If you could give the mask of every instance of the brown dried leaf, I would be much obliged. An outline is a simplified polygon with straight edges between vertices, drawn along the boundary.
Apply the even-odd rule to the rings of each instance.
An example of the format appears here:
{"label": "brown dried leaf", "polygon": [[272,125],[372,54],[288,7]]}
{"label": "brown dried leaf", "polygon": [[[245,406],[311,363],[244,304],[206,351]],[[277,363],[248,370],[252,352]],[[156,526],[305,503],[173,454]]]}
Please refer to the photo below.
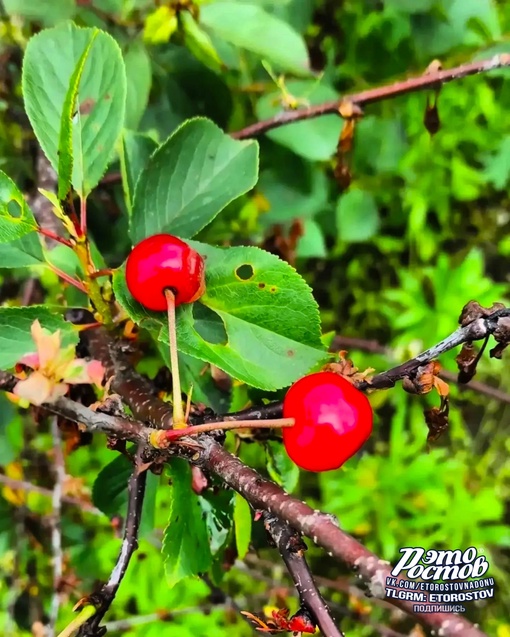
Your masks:
{"label": "brown dried leaf", "polygon": [[447,398],[443,398],[440,407],[433,407],[424,411],[425,421],[429,431],[427,438],[427,443],[436,442],[448,427],[449,404]]}
{"label": "brown dried leaf", "polygon": [[460,325],[464,327],[476,320],[480,318],[484,318],[501,309],[505,308],[504,304],[499,302],[495,303],[489,308],[485,308],[478,303],[477,301],[471,300],[463,307],[459,320]]}
{"label": "brown dried leaf", "polygon": [[438,361],[432,361],[427,364],[419,367],[410,375],[402,380],[402,385],[405,391],[409,393],[422,395],[430,392],[435,387],[439,389],[441,386],[441,391],[445,391],[445,389],[442,385],[443,381],[439,382],[439,387],[436,386],[437,376],[441,369],[441,367]]}
{"label": "brown dried leaf", "polygon": [[323,367],[323,371],[329,371],[340,375],[353,384],[356,384],[362,382],[366,382],[370,383],[372,377],[372,373],[376,370],[372,368],[368,368],[362,372],[359,372],[358,368],[354,366],[352,360],[347,357],[348,352],[344,350],[338,352],[338,361],[332,362],[327,364]]}
{"label": "brown dried leaf", "polygon": [[500,360],[505,349],[507,348],[508,344],[506,343],[498,343],[494,348],[490,350],[490,357],[493,358]]}
{"label": "brown dried leaf", "polygon": [[424,126],[431,136],[435,135],[440,129],[441,125],[438,109],[437,103],[438,99],[437,93],[432,102],[430,102],[430,98],[427,96],[427,102],[425,110],[424,119]]}
{"label": "brown dried leaf", "polygon": [[478,359],[478,352],[471,341],[463,345],[461,350],[456,359],[457,364],[459,371],[458,378],[458,382],[464,384],[469,382],[475,376]]}
{"label": "brown dried leaf", "polygon": [[493,337],[498,343],[502,343],[506,344],[510,343],[510,317],[502,317],[498,319],[496,328],[493,333]]}

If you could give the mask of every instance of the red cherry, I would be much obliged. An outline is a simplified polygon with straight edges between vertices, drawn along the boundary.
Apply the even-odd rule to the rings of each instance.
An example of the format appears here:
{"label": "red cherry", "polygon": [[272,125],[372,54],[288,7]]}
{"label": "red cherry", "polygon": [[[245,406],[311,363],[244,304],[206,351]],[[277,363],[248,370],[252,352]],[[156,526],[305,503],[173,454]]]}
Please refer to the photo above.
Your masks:
{"label": "red cherry", "polygon": [[320,372],[303,377],[290,387],[283,402],[283,418],[295,418],[295,426],[283,428],[283,440],[288,455],[298,466],[306,470],[317,472],[337,469],[358,451],[371,434],[373,417],[370,404],[366,396],[340,375],[332,372]]}
{"label": "red cherry", "polygon": [[171,289],[175,295],[175,306],[185,303],[190,303],[198,299],[205,292],[204,271],[204,262],[202,257],[185,242],[174,236],[167,234],[157,234],[143,240],[135,246],[128,257],[126,265],[126,282],[131,295],[142,305],[149,310],[158,311],[163,311],[167,309],[167,301],[165,295],[165,289]]}

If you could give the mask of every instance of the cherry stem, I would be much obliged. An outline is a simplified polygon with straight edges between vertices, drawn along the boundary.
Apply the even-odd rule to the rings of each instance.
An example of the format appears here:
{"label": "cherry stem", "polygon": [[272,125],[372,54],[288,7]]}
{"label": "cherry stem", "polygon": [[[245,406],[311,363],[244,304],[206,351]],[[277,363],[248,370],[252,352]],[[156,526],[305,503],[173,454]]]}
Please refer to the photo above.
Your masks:
{"label": "cherry stem", "polygon": [[182,428],[178,430],[165,430],[165,436],[167,440],[172,440],[177,439],[183,436],[200,434],[218,430],[253,429],[266,428],[282,428],[294,426],[295,422],[295,418],[282,418],[278,419],[271,419],[262,421],[257,420],[223,421],[199,425]]}
{"label": "cherry stem", "polygon": [[96,279],[105,276],[110,276],[113,274],[114,270],[110,268],[103,268],[105,269],[100,269],[95,271],[90,274],[90,279]]}
{"label": "cherry stem", "polygon": [[62,279],[88,296],[88,290],[82,282],[75,279],[58,268],[52,264],[48,264],[51,270],[56,274]]}
{"label": "cherry stem", "polygon": [[71,248],[73,247],[72,243],[68,240],[58,235],[52,231],[39,227],[37,228],[38,233],[46,237],[58,242]]}
{"label": "cherry stem", "polygon": [[186,427],[186,420],[182,405],[181,387],[180,382],[177,343],[176,321],[175,312],[175,295],[169,288],[164,291],[167,303],[168,328],[169,332],[169,348],[172,379],[173,407],[173,427],[182,429]]}

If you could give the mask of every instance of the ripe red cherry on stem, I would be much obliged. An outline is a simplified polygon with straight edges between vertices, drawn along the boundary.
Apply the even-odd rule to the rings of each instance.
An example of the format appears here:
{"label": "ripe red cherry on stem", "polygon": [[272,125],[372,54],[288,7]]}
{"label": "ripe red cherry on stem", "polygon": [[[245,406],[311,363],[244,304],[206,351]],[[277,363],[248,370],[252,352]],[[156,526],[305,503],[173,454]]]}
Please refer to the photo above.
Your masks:
{"label": "ripe red cherry on stem", "polygon": [[173,235],[165,234],[159,234],[148,237],[135,246],[128,257],[126,264],[126,282],[131,295],[142,305],[149,310],[158,311],[163,311],[167,309],[167,300],[165,296],[165,289],[171,289],[175,295],[175,306],[185,303],[190,303],[198,299],[205,292],[204,271],[204,262],[202,257],[186,243]]}
{"label": "ripe red cherry on stem", "polygon": [[318,372],[302,378],[289,388],[283,403],[283,418],[295,418],[295,426],[283,428],[283,442],[288,455],[298,466],[306,470],[317,472],[337,469],[358,451],[372,433],[373,413],[368,399],[346,379],[333,372]]}

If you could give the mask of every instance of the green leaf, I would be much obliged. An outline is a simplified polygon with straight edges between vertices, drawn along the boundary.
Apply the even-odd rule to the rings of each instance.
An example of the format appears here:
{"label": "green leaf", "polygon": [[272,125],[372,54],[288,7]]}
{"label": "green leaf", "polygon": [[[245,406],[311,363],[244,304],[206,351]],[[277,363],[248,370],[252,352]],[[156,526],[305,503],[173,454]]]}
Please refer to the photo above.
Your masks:
{"label": "green leaf", "polygon": [[0,243],[0,269],[5,268],[18,268],[44,264],[44,257],[40,238],[37,233],[34,232],[9,243]]}
{"label": "green leaf", "polygon": [[289,24],[265,11],[262,7],[249,4],[240,4],[236,2],[219,1],[201,8],[200,17],[200,23],[208,29],[215,35],[238,47],[243,48],[256,54],[261,58],[268,61],[280,70],[291,72],[298,75],[310,75],[308,53],[304,40]]}
{"label": "green leaf", "polygon": [[[338,115],[333,114],[294,123],[271,130],[266,134],[270,139],[288,148],[302,157],[311,161],[325,161],[330,159],[335,152],[342,126],[342,122]],[[293,81],[286,83],[286,88],[292,97],[296,99],[301,106],[315,105],[334,100],[338,98],[336,91],[329,85],[312,80],[306,81]],[[279,90],[268,94],[259,99],[256,106],[256,113],[259,120],[270,118],[283,111],[282,94]]]}
{"label": "green leaf", "polygon": [[[179,307],[177,313],[177,327],[178,347],[181,352],[211,363],[247,384],[267,390],[274,390],[287,386],[327,357],[322,344],[318,308],[309,287],[290,265],[273,255],[254,247],[218,248],[195,242],[189,243],[206,258],[206,292],[199,303]],[[168,330],[165,314],[147,312],[130,296],[125,283],[124,269],[120,269],[114,276],[114,289],[117,299],[135,322],[144,324],[161,342],[168,343]]]}
{"label": "green leaf", "polygon": [[82,76],[84,67],[89,55],[93,44],[99,32],[94,29],[79,59],[71,76],[63,108],[61,119],[58,152],[58,199],[64,200],[70,188],[73,175],[73,166],[74,162],[73,153],[73,123],[78,95],[78,91]]}
{"label": "green leaf", "polygon": [[278,441],[269,441],[266,443],[267,457],[267,468],[270,478],[285,489],[288,493],[292,493],[296,489],[299,479],[300,472],[298,467],[292,461],[286,452],[282,443]]}
{"label": "green leaf", "polygon": [[323,232],[320,226],[313,219],[308,219],[304,221],[303,234],[298,243],[297,252],[297,256],[300,258],[326,258],[327,253],[325,241]]}
{"label": "green leaf", "polygon": [[10,178],[0,170],[0,243],[8,243],[35,231],[38,227],[35,219],[21,192]]}
{"label": "green leaf", "polygon": [[191,469],[186,461],[179,459],[173,459],[167,470],[171,480],[172,488],[172,499],[170,507],[169,521],[164,533],[162,552],[164,559],[168,585],[171,587],[187,577],[194,576],[207,571],[212,563],[212,559],[207,530],[205,521],[202,516],[202,511],[198,497],[191,488]]}
{"label": "green leaf", "polygon": [[144,40],[151,44],[163,44],[168,42],[173,34],[178,29],[178,21],[175,8],[163,5],[159,7],[147,16],[145,22],[143,36]]}
{"label": "green leaf", "polygon": [[212,554],[214,555],[223,548],[228,538],[233,522],[233,492],[226,489],[208,489],[198,498],[205,518],[209,537],[209,543]]}
{"label": "green leaf", "polygon": [[[116,516],[126,517],[128,502],[128,483],[133,470],[133,464],[123,455],[118,455],[114,460],[104,467],[97,476],[92,489],[92,500],[94,505],[111,519]],[[140,536],[150,534],[154,528],[156,494],[159,483],[159,477],[147,471],[145,493],[140,526]],[[135,448],[131,447],[130,451],[134,452]]]}
{"label": "green leaf", "polygon": [[[98,32],[84,67],[78,91],[76,114],[73,120],[73,169],[72,184],[83,198],[99,181],[107,167],[124,120],[126,92],[126,75],[120,49],[113,38],[104,32]],[[72,76],[77,64],[96,30],[79,28],[70,22],[54,28],[46,30],[31,38],[27,46],[23,65],[22,84],[26,111],[40,144],[55,170],[59,167],[59,136],[66,97]]]}
{"label": "green leaf", "polygon": [[234,499],[234,514],[235,536],[237,552],[240,559],[244,558],[248,551],[251,538],[252,522],[251,508],[245,499],[236,492]]}
{"label": "green leaf", "polygon": [[44,306],[31,306],[29,307],[0,307],[0,369],[6,370],[13,367],[22,356],[35,351],[35,347],[30,330],[33,322],[38,319],[42,326],[52,332],[60,330],[63,346],[78,343],[78,330],[70,323],[64,320],[61,315],[53,313]]}
{"label": "green leaf", "polygon": [[147,106],[152,82],[152,71],[151,60],[146,48],[142,42],[135,40],[128,48],[124,55],[124,59],[126,70],[127,87],[126,102],[126,109],[124,126],[129,129],[136,130]]}
{"label": "green leaf", "polygon": [[197,23],[191,14],[184,10],[180,15],[180,20],[183,28],[184,34],[185,45],[200,62],[218,72],[222,66],[222,62],[209,36]]}
{"label": "green leaf", "polygon": [[348,192],[344,194],[339,198],[336,211],[337,226],[340,240],[350,242],[360,242],[365,241],[377,234],[380,225],[379,214],[374,198],[370,193],[362,190],[351,188]]}
{"label": "green leaf", "polygon": [[133,199],[136,183],[142,171],[147,164],[150,156],[153,153],[157,146],[156,142],[150,137],[144,134],[134,132],[127,129],[123,131],[120,154],[121,167],[124,196],[128,213],[131,213]]}
{"label": "green leaf", "polygon": [[258,144],[253,141],[236,141],[226,134],[212,122],[203,117],[186,121],[151,157],[136,185],[130,229],[131,238],[134,244],[155,233],[168,231],[181,237],[191,237],[208,224],[227,204],[248,191],[256,184],[258,173]]}

